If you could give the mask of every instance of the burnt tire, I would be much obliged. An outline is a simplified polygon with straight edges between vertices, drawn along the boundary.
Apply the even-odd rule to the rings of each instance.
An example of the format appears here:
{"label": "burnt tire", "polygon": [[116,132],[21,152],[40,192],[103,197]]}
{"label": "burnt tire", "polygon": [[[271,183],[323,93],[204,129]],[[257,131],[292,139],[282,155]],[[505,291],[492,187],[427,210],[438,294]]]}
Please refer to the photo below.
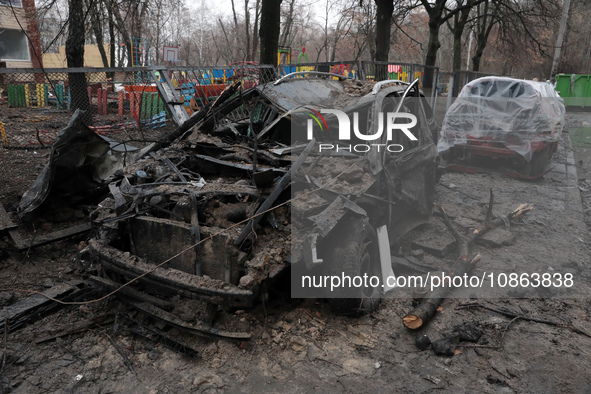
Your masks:
{"label": "burnt tire", "polygon": [[[381,283],[381,267],[379,259],[378,243],[376,232],[366,220],[358,219],[351,219],[340,224],[332,238],[327,255],[329,275],[352,278],[351,285],[338,287],[333,290],[326,289],[330,307],[334,313],[345,315],[358,315],[375,311],[379,306],[382,294]],[[367,275],[367,286],[356,287],[353,278],[362,278]],[[380,285],[374,287],[369,285],[371,276],[379,277]]]}

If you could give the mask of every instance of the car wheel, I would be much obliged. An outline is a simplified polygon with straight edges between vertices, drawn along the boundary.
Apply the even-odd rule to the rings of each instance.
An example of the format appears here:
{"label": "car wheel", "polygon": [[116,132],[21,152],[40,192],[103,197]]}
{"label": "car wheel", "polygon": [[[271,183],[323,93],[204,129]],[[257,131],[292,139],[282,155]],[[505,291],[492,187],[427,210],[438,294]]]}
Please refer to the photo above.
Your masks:
{"label": "car wheel", "polygon": [[[346,315],[357,315],[375,311],[380,304],[382,291],[381,286],[381,267],[379,259],[378,244],[376,232],[366,221],[359,219],[352,219],[341,224],[336,230],[328,251],[328,269],[330,274],[343,279],[343,285],[333,289],[327,289],[327,294],[331,308],[334,313]],[[377,277],[380,283],[378,286],[371,286],[371,277]],[[348,276],[352,281],[346,284]],[[362,285],[358,286],[363,278]],[[374,285],[377,280],[373,280]]]}

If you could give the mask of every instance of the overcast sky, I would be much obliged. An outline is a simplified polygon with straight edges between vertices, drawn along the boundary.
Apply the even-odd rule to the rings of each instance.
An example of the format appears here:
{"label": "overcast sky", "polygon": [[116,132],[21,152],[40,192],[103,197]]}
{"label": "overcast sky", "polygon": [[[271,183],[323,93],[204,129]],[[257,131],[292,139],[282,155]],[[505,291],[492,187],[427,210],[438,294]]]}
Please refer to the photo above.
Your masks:
{"label": "overcast sky", "polygon": [[[231,0],[216,0],[212,1],[198,0],[187,0],[188,6],[193,9],[199,9],[201,8],[200,4],[205,4],[206,7],[212,10],[212,16],[222,15],[224,17],[232,17],[232,11]],[[315,11],[316,19],[320,21],[320,16],[324,11],[324,1],[311,1],[312,7]],[[237,13],[243,15],[243,0],[235,0],[235,5]],[[255,0],[251,0],[253,7],[256,2]]]}

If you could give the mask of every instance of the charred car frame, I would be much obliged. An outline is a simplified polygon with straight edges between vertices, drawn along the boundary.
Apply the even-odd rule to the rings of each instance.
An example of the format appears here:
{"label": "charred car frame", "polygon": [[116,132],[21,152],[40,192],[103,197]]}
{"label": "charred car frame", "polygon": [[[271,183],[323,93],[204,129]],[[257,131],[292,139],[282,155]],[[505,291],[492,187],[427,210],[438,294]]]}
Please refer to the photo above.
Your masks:
{"label": "charred car frame", "polygon": [[[103,201],[93,215],[93,224],[98,230],[85,251],[89,259],[100,264],[104,275],[95,281],[110,289],[126,289],[117,292],[137,309],[180,328],[200,334],[240,339],[249,337],[230,322],[213,324],[217,309],[240,309],[252,307],[257,299],[266,294],[266,286],[291,269],[292,274],[311,271],[382,274],[379,243],[395,243],[398,238],[430,216],[436,178],[437,153],[434,138],[438,133],[431,111],[418,86],[418,81],[409,84],[398,81],[364,82],[327,75],[315,78],[290,75],[283,79],[222,97],[193,116],[194,126],[165,148],[156,151],[117,172],[109,185],[111,196]],[[317,132],[310,141],[305,131],[309,110],[338,109],[345,113],[363,113],[360,124],[367,125],[366,134],[375,134],[383,112],[415,113],[417,124],[410,129],[417,138],[415,142],[402,133],[393,133],[394,142],[404,147],[402,152],[372,149],[368,152],[318,151],[319,143],[339,144],[335,116],[325,116],[327,132]],[[333,310],[343,313],[374,310],[379,303],[382,289],[344,289],[336,294],[316,294],[330,297]],[[179,296],[183,298],[183,308],[193,310],[193,318],[184,320],[179,317],[180,304],[170,301]],[[379,228],[387,229],[387,237],[378,239]],[[388,143],[384,132],[379,143]]]}

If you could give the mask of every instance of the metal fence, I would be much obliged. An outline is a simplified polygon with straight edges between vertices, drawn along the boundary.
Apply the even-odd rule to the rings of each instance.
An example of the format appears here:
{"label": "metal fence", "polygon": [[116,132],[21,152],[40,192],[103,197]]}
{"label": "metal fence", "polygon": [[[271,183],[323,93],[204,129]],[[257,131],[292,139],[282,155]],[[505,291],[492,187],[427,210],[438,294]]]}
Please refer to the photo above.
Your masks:
{"label": "metal fence", "polygon": [[143,130],[154,129],[166,126],[175,127],[173,120],[174,115],[158,90],[155,81],[167,79],[173,84],[174,102],[189,116],[217,97],[230,84],[238,80],[247,88],[276,78],[277,70],[272,67],[243,63],[222,67],[185,67],[167,68],[163,67],[29,69],[0,69],[0,132],[4,146],[18,147],[25,146],[37,147],[50,145],[69,118],[74,108],[86,109],[86,123],[105,134],[109,130],[124,129]]}
{"label": "metal fence", "polygon": [[[433,89],[424,89],[433,106],[438,95],[446,94],[457,95],[461,86],[473,79],[487,74],[467,72],[453,74],[440,72],[438,67],[429,67],[419,64],[395,62],[340,61],[334,62],[283,64],[276,67],[247,62],[240,62],[218,67],[164,67],[37,69],[0,69],[0,108],[7,108],[0,113],[0,130],[4,145],[26,145],[39,143],[39,128],[36,123],[53,117],[64,125],[72,110],[76,108],[87,109],[88,116],[87,121],[98,130],[114,129],[125,127],[137,130],[156,129],[164,126],[175,127],[179,120],[167,103],[174,102],[189,116],[216,98],[228,86],[238,80],[245,89],[293,73],[315,71],[337,74],[353,79],[368,80],[394,79],[409,82],[418,77],[422,88],[426,72],[432,72]],[[19,127],[37,133],[36,138],[28,138],[29,142],[9,141],[14,124],[8,124],[5,117],[17,117],[26,112],[28,124],[21,122]],[[156,86],[156,80],[172,84],[172,96],[164,100]],[[247,117],[246,109],[239,108],[234,112],[241,117]],[[45,142],[50,145],[51,139],[45,138]],[[27,107],[32,111],[20,111]]]}
{"label": "metal fence", "polygon": [[150,75],[145,69],[67,69],[0,69],[0,106],[2,113],[0,127],[4,146],[41,148],[51,146],[57,137],[57,133],[64,127],[71,115],[71,110],[78,108],[86,110],[86,122],[105,135],[109,130],[118,131],[129,129],[137,130],[143,127],[158,127],[166,124],[167,115],[164,104],[151,84]]}
{"label": "metal fence", "polygon": [[303,63],[284,65],[279,65],[278,69],[281,76],[291,73],[298,72],[313,71],[326,72],[341,75],[351,79],[372,80],[376,81],[383,80],[400,80],[409,83],[418,78],[422,87],[426,70],[432,70],[434,80],[436,80],[439,72],[439,68],[412,63],[390,62],[360,61],[339,61],[337,62]]}
{"label": "metal fence", "polygon": [[123,68],[82,68],[60,69],[0,69],[0,104],[7,104],[11,107],[23,107],[42,109],[72,109],[73,94],[81,92],[88,97],[88,109],[92,115],[117,115],[121,118],[128,116],[143,121],[158,113],[166,110],[155,84],[155,78],[161,79],[165,72],[180,96],[186,111],[190,114],[219,95],[227,86],[237,80],[241,80],[245,89],[254,86],[264,80],[273,80],[276,74],[272,67],[253,65],[235,66],[199,68],[189,67],[166,68],[162,67],[144,68],[139,67]]}
{"label": "metal fence", "polygon": [[288,74],[299,72],[308,72],[313,71],[320,72],[324,72],[341,75],[351,79],[365,79],[365,75],[362,74],[362,66],[360,61],[341,61],[337,62],[324,62],[310,63],[284,64],[280,64],[278,67],[278,72],[280,76],[284,76]]}
{"label": "metal fence", "polygon": [[[226,66],[201,68],[191,67],[181,67],[167,68],[164,72],[168,72],[172,84],[177,91],[184,104],[186,110],[189,115],[216,99],[224,89],[239,80],[244,90],[262,83],[275,80],[278,76],[278,70],[272,66],[260,65],[249,62],[240,62]],[[234,111],[235,116],[244,117],[248,115],[243,108],[239,108]]]}

